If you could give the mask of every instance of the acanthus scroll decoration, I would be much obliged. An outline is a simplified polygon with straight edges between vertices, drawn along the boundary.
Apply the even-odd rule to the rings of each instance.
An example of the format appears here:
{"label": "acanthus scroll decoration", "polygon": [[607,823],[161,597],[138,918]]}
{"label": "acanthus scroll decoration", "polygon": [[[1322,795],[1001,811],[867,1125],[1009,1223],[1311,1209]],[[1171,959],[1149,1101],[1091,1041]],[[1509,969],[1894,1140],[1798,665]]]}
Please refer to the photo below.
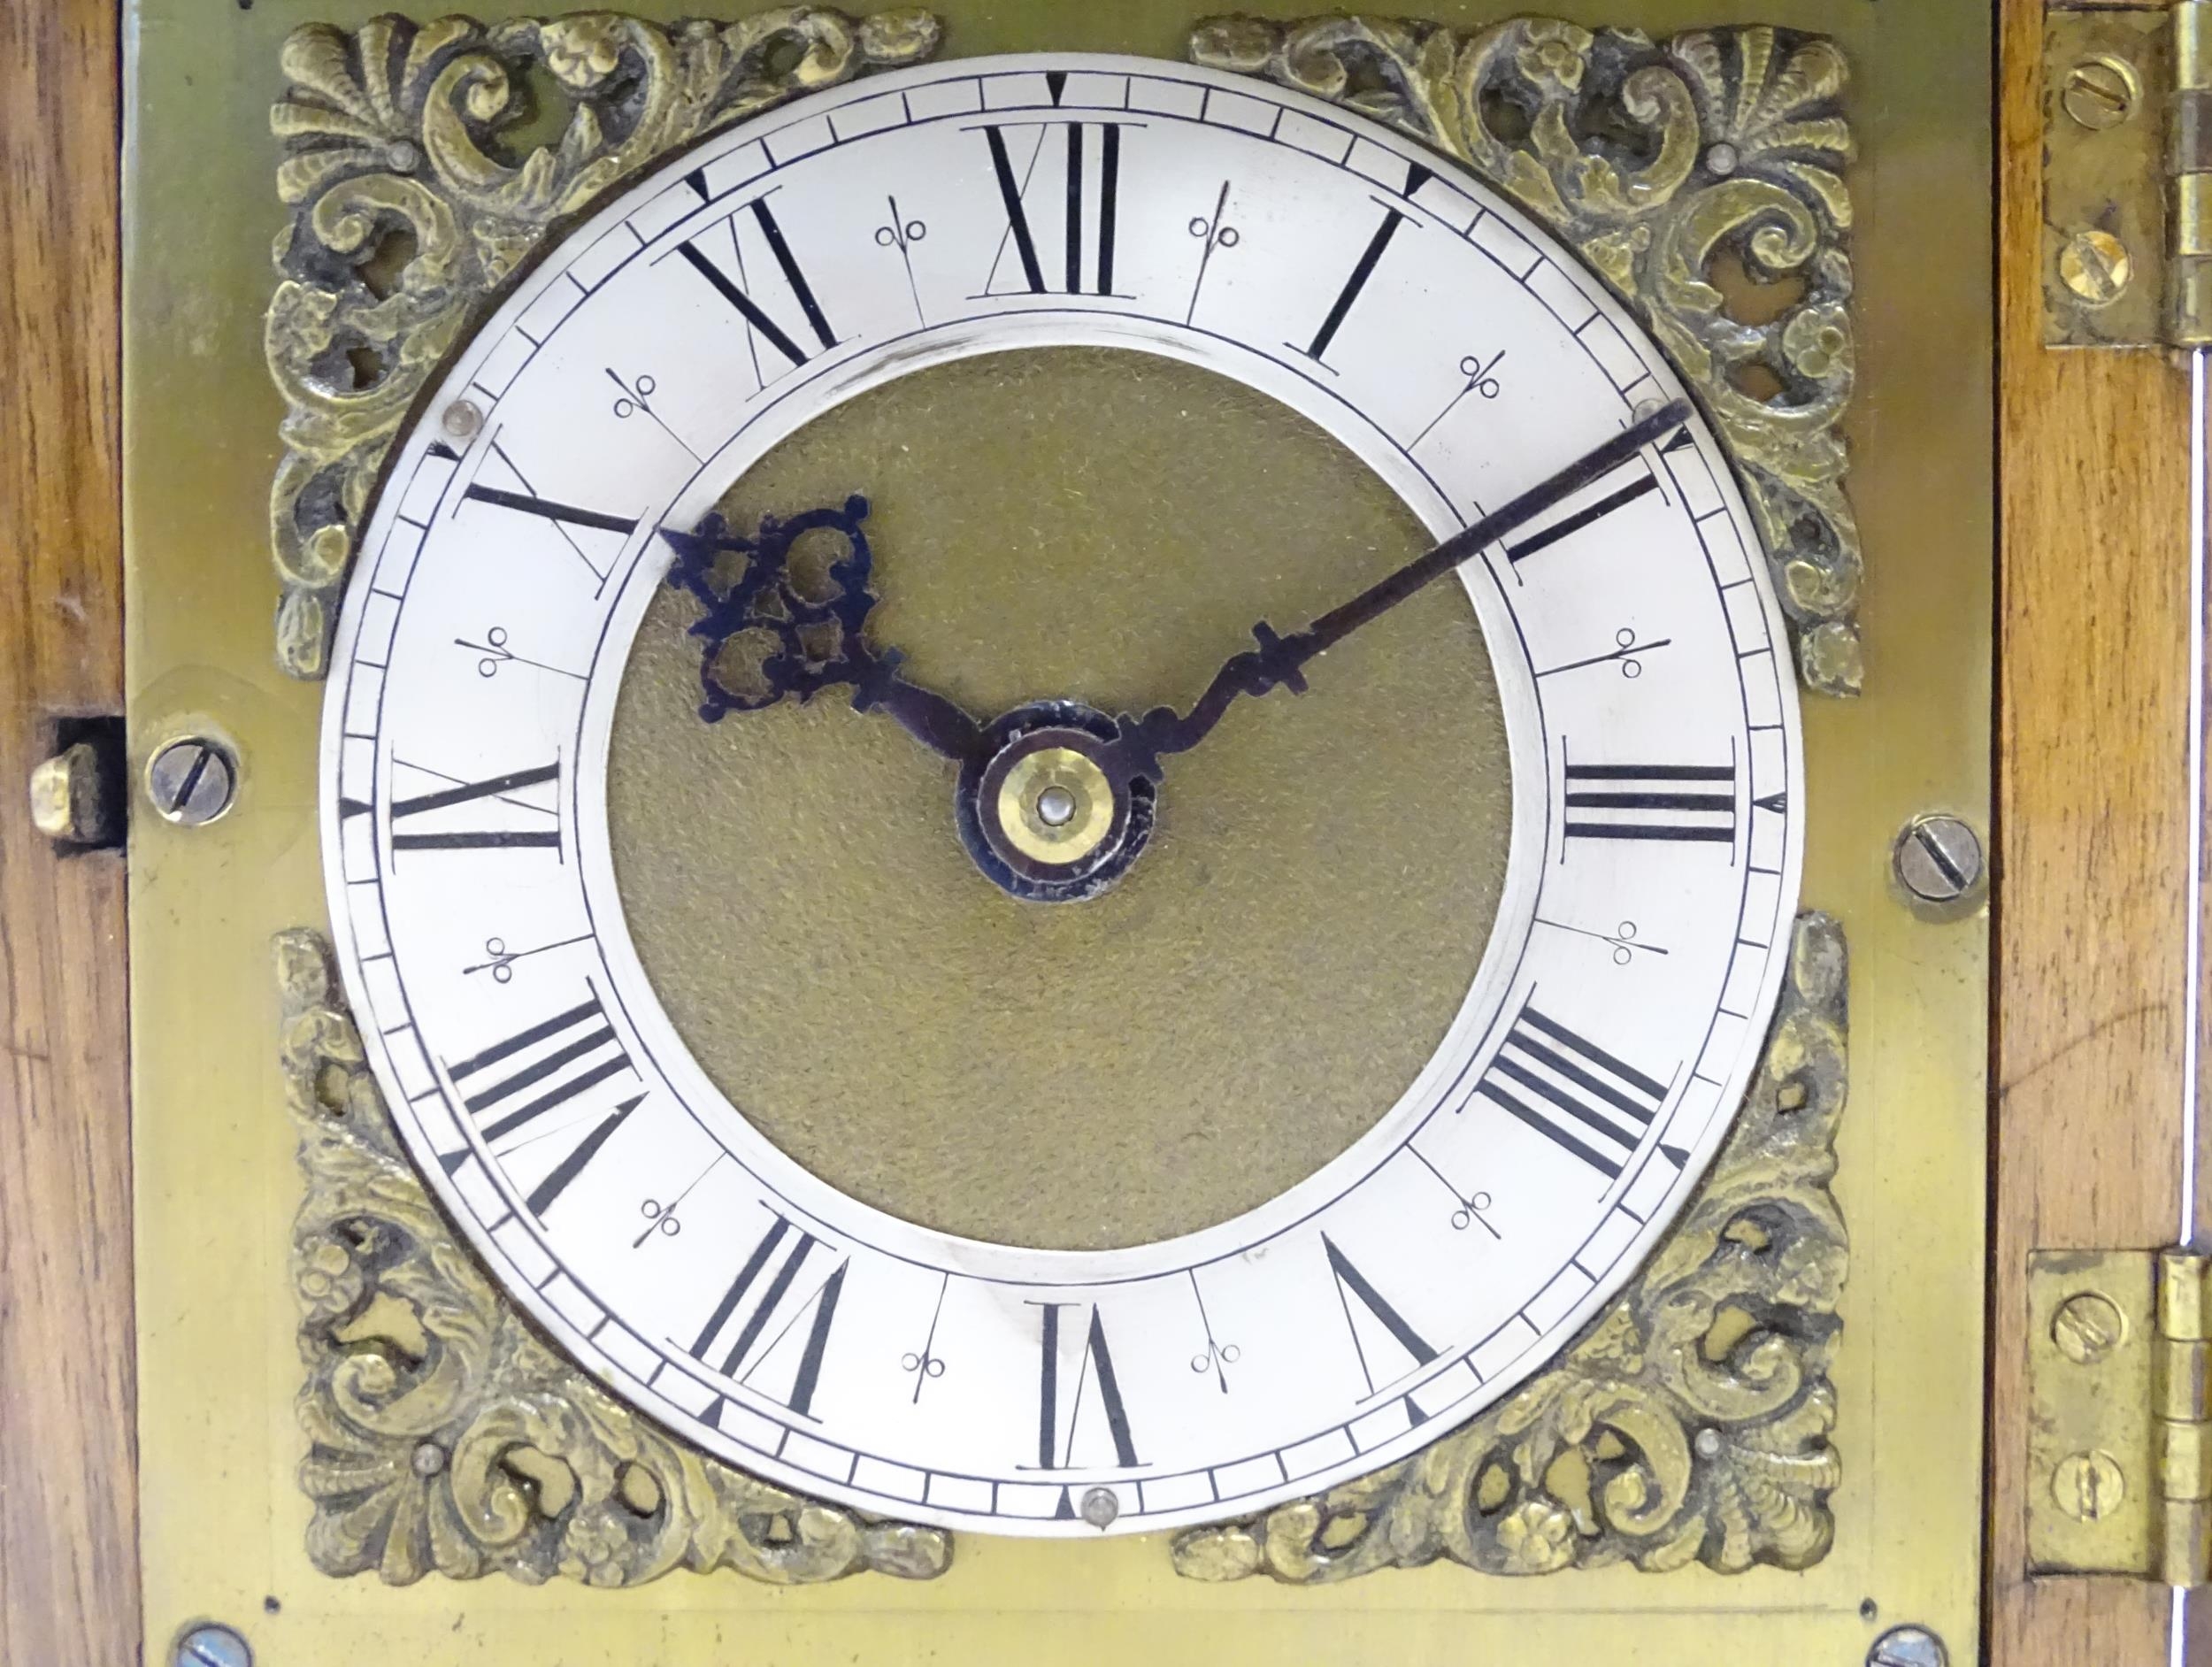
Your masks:
{"label": "acanthus scroll decoration", "polygon": [[1847,74],[1842,53],[1827,40],[1763,27],[1719,27],[1664,38],[1525,16],[1464,35],[1435,23],[1339,15],[1289,24],[1234,16],[1206,20],[1192,32],[1188,56],[1202,65],[1266,77],[1388,124],[1456,158],[1530,211],[1601,274],[1661,343],[1699,395],[1732,457],[1774,571],[1806,687],[1824,695],[1855,695],[1863,681],[1863,649],[1855,612],[1863,565],[1859,535],[1844,489],[1847,458],[1839,426],[1854,382],[1850,203],[1841,172],[1853,150],[1839,102]]}
{"label": "acanthus scroll decoration", "polygon": [[[873,69],[918,62],[936,50],[941,26],[928,12],[897,8],[856,19],[828,7],[793,4],[736,20],[657,24],[604,12],[482,24],[457,16],[419,24],[388,14],[349,32],[317,23],[295,31],[281,53],[288,90],[271,113],[284,153],[277,184],[291,217],[273,251],[281,278],[265,319],[265,356],[288,407],[271,506],[273,549],[280,583],[276,629],[278,663],[291,676],[324,677],[338,601],[385,455],[432,373],[492,296],[557,225],[672,150],[745,117]],[[566,104],[565,120],[555,142],[529,146],[514,140],[550,100]]]}

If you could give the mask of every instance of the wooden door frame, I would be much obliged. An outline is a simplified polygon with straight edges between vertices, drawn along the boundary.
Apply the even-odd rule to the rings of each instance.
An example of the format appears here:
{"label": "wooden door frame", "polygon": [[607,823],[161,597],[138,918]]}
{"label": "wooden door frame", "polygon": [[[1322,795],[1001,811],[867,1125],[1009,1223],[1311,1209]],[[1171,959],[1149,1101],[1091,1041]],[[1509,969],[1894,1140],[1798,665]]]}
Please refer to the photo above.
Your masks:
{"label": "wooden door frame", "polygon": [[[2042,0],[2004,0],[1999,27],[2000,532],[1996,868],[1989,1658],[2001,1667],[2163,1662],[2169,1601],[2163,1590],[2123,1580],[2028,1581],[2024,1570],[2024,1264],[2031,1248],[2159,1244],[2172,1236],[2179,1083],[2178,956],[2185,807],[2179,773],[2184,682],[2186,386],[2154,355],[2045,351],[2039,325]],[[0,660],[0,1661],[126,1663],[138,1648],[123,869],[119,853],[59,855],[31,829],[22,785],[61,718],[119,711],[121,696],[119,257],[119,28],[106,0],[0,0],[0,310],[8,344],[0,411],[0,609],[10,642]],[[2129,434],[2147,436],[2118,467],[2115,448]],[[2212,1661],[2212,1612],[2195,1644]]]}

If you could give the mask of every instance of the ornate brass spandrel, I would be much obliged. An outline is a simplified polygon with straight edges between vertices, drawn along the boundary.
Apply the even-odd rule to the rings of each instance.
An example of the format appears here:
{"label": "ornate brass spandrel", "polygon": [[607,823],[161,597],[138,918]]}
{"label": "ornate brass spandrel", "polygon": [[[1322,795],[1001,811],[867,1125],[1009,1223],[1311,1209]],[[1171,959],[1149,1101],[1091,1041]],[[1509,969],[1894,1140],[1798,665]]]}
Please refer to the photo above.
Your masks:
{"label": "ornate brass spandrel", "polygon": [[431,1572],[464,1579],[500,1572],[534,1585],[557,1576],[603,1586],[634,1586],[676,1570],[728,1571],[769,1584],[818,1583],[867,1570],[907,1579],[934,1579],[950,1566],[953,1537],[939,1529],[880,1520],[788,1492],[701,1455],[633,1413],[563,1359],[522,1320],[453,1234],[401,1149],[319,933],[295,929],[276,938],[275,958],[282,1003],[281,1058],[307,1193],[294,1225],[291,1269],[303,1314],[297,1336],[306,1375],[297,1408],[310,1445],[298,1478],[314,1506],[306,1544],[315,1567],[332,1576],[374,1572],[388,1584],[407,1585]]}
{"label": "ornate brass spandrel", "polygon": [[1825,695],[1855,695],[1863,680],[1863,649],[1855,612],[1862,571],[1861,541],[1843,488],[1847,458],[1839,425],[1853,386],[1851,206],[1841,172],[1853,149],[1839,103],[1847,72],[1841,51],[1822,38],[1762,27],[1726,27],[1653,40],[1634,30],[1589,30],[1563,20],[1521,17],[1464,35],[1434,23],[1337,15],[1290,24],[1231,16],[1198,24],[1187,44],[1194,63],[1266,77],[1396,127],[1455,157],[1530,211],[1608,280],[1694,387],[1731,454],[1772,565],[1805,687]]}
{"label": "ornate brass spandrel", "polygon": [[1758,1075],[1701,1190],[1632,1285],[1551,1364],[1504,1402],[1409,1460],[1248,1521],[1190,1531],[1173,1543],[1174,1566],[1187,1578],[1224,1581],[1263,1573],[1287,1583],[1321,1583],[1448,1558],[1486,1573],[1537,1574],[1627,1563],[1654,1572],[1699,1563],[1727,1573],[1766,1563],[1802,1570],[1825,1556],[1834,1531],[1827,1498],[1839,1479],[1829,1368],[1847,1258],[1847,1234],[1831,1190],[1833,1134],[1846,1099],[1847,951],[1839,925],[1811,911],[1796,921],[1786,981]]}
{"label": "ornate brass spandrel", "polygon": [[[855,18],[831,8],[799,4],[726,22],[699,19],[664,26],[603,12],[484,25],[457,16],[421,24],[383,15],[350,32],[319,23],[296,30],[282,49],[288,90],[271,115],[284,152],[277,185],[291,216],[273,250],[281,278],[265,317],[265,357],[288,407],[271,506],[272,544],[281,588],[276,621],[277,660],[294,677],[324,677],[338,599],[387,451],[433,373],[491,296],[556,226],[672,150],[738,119],[872,69],[918,62],[935,51],[941,30],[932,13],[905,7]],[[567,104],[557,140],[538,145],[518,142],[556,99]]]}

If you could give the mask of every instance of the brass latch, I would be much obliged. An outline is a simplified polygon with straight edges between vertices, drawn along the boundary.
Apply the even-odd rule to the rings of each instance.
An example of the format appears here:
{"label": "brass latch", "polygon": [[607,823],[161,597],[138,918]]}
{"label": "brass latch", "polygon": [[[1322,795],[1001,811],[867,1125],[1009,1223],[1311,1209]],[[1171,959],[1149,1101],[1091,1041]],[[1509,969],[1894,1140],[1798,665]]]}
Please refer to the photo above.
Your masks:
{"label": "brass latch", "polygon": [[2212,0],[2175,0],[2168,7],[2053,7],[2046,18],[2043,288],[2046,342],[2053,346],[2201,346],[2212,343]]}
{"label": "brass latch", "polygon": [[2035,1252],[2030,1261],[2030,1383],[2028,1543],[2030,1569],[2037,1573],[2124,1573],[2188,1587],[2212,1583],[2212,1402],[2207,1367],[2212,1364],[2212,1256],[2167,1251]]}

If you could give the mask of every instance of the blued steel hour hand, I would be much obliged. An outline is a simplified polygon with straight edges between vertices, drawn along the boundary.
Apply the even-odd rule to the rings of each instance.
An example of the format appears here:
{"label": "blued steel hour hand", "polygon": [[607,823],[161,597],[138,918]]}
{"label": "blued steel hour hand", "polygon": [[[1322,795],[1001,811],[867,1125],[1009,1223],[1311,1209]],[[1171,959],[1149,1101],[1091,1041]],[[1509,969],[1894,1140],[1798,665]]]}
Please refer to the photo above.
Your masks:
{"label": "blued steel hour hand", "polygon": [[1208,734],[1240,695],[1262,695],[1279,687],[1303,693],[1305,664],[1471,557],[1632,458],[1642,449],[1687,421],[1692,411],[1686,400],[1668,403],[1382,580],[1299,632],[1281,636],[1263,620],[1252,628],[1257,647],[1227,659],[1187,714],[1163,705],[1139,717],[1125,714],[1117,720],[1118,735],[1102,764],[1125,779],[1160,780],[1162,758],[1191,749]]}
{"label": "blued steel hour hand", "polygon": [[[674,553],[668,582],[691,595],[703,611],[689,632],[703,640],[701,718],[716,722],[728,712],[761,710],[792,695],[803,702],[830,688],[849,686],[856,711],[883,710],[923,744],[953,760],[965,760],[976,748],[979,727],[958,704],[904,678],[899,650],[871,647],[864,633],[868,616],[879,600],[872,589],[872,556],[864,527],[869,502],[856,494],[839,507],[813,510],[788,519],[766,518],[750,537],[736,531],[718,514],[710,515],[688,534],[664,528],[661,534]],[[796,547],[808,534],[827,531],[843,540],[844,552],[817,575],[793,571]]]}

